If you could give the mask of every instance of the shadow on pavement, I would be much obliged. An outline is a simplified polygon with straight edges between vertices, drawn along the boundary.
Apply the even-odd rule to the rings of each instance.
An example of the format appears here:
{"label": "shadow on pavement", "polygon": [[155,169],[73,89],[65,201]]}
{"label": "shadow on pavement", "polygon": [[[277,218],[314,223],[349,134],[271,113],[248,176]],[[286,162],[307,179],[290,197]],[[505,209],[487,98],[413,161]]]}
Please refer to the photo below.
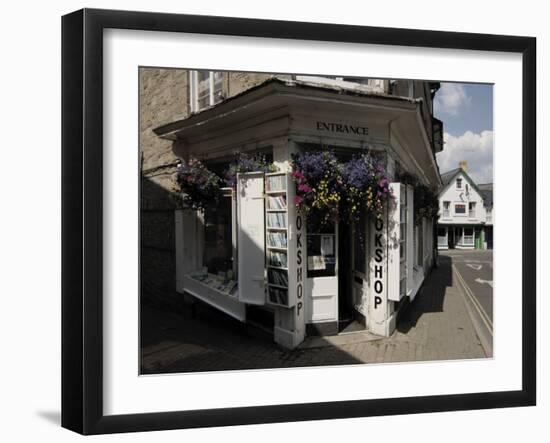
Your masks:
{"label": "shadow on pavement", "polygon": [[[140,320],[141,350],[141,374],[151,374],[282,368],[335,365],[361,364],[365,363],[343,349],[322,338],[326,343],[319,347],[302,349],[287,350],[274,343],[272,334],[257,327],[242,323],[225,314],[202,303],[197,302],[169,311],[144,303],[141,310]],[[408,306],[399,320],[397,330],[405,335],[414,327],[425,313],[442,312],[447,288],[453,284],[452,259],[446,256],[439,256],[439,266],[430,273],[414,302]]]}
{"label": "shadow on pavement", "polygon": [[142,306],[141,319],[141,374],[151,374],[216,371],[227,370],[265,369],[333,365],[358,364],[363,362],[331,344],[323,348],[286,350],[274,343],[272,335],[256,327],[244,324],[208,306],[198,303],[193,306],[188,305],[180,312],[170,312],[147,305]]}
{"label": "shadow on pavement", "polygon": [[410,304],[400,318],[396,329],[403,334],[407,334],[411,329],[415,327],[418,321],[424,314],[434,312],[443,312],[444,301],[446,294],[446,288],[453,285],[452,262],[452,258],[448,256],[438,255],[438,267],[434,267],[424,282],[414,302]]}

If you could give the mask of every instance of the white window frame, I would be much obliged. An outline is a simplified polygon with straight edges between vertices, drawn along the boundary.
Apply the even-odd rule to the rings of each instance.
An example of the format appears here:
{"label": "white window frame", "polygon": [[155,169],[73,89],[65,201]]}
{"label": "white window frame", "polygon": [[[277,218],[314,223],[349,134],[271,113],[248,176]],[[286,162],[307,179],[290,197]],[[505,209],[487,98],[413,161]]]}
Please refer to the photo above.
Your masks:
{"label": "white window frame", "polygon": [[199,98],[198,89],[199,83],[197,70],[189,71],[189,99],[191,111],[193,113],[200,111],[216,104],[215,95],[216,91],[215,86],[215,74],[219,71],[209,71],[209,84],[208,88],[209,92],[209,102],[207,106],[201,108],[199,105]]}
{"label": "white window frame", "polygon": [[[438,226],[437,229],[437,233],[438,247],[441,246],[448,246],[448,227],[444,226]],[[439,230],[444,230],[445,234],[441,236],[439,234]]]}
{"label": "white window frame", "polygon": [[[475,230],[473,226],[469,227],[470,226],[464,226],[466,227],[462,227],[462,245],[465,246],[475,246]],[[466,236],[465,231],[465,229],[471,229],[472,231],[472,235],[470,236]],[[471,237],[471,242],[466,242],[466,238],[469,237]]]}
{"label": "white window frame", "polygon": [[[443,201],[442,210],[442,216],[447,219],[450,218],[450,206],[451,202],[449,201]],[[446,206],[447,203],[447,208]]]}
{"label": "white window frame", "polygon": [[297,81],[307,82],[322,85],[337,87],[339,87],[350,90],[355,90],[369,92],[385,92],[384,80],[368,78],[366,83],[361,83],[351,80],[345,80],[344,77],[332,77],[318,76],[298,75],[295,77]]}
{"label": "white window frame", "polygon": [[476,217],[476,202],[468,202],[468,217],[471,219],[475,219]]}
{"label": "white window frame", "polygon": [[[455,216],[461,217],[465,217],[467,216],[466,203],[462,202],[455,202],[453,208],[453,212]],[[464,212],[462,213],[460,213],[456,211],[456,206],[458,205],[463,205],[464,207]]]}
{"label": "white window frame", "polygon": [[456,189],[462,189],[462,177],[461,179],[460,177],[456,179]]}

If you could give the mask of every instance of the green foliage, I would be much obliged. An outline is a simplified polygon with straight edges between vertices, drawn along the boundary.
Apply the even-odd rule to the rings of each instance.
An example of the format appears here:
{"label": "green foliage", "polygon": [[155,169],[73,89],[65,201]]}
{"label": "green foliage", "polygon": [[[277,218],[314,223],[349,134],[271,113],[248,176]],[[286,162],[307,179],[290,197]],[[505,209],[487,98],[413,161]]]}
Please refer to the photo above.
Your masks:
{"label": "green foliage", "polygon": [[210,205],[216,205],[221,195],[221,179],[215,173],[211,171],[199,160],[192,159],[188,162],[183,163],[180,165],[176,174],[176,180],[179,186],[181,193],[181,200],[183,205],[192,209],[199,210],[203,210]]}
{"label": "green foliage", "polygon": [[433,218],[438,216],[439,208],[439,200],[437,194],[432,191],[429,187],[420,182],[418,178],[407,172],[399,174],[398,181],[402,183],[413,186],[414,190],[414,221],[417,225],[421,222],[422,218]]}

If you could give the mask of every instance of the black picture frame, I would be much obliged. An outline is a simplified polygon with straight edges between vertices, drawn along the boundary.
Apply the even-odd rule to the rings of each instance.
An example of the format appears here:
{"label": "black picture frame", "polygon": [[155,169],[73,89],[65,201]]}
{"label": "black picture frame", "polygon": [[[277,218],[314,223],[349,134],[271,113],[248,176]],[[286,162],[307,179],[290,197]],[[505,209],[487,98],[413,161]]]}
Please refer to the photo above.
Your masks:
{"label": "black picture frame", "polygon": [[[526,406],[536,404],[536,38],[525,37],[401,29],[204,16],[84,9],[62,17],[62,426],[83,434],[94,434],[341,418]],[[522,389],[515,391],[478,393],[264,406],[106,416],[103,412],[102,275],[103,260],[102,213],[103,170],[102,125],[103,30],[108,28],[310,40],[505,52],[522,54],[522,156],[523,160],[522,189],[523,200],[522,261]]]}

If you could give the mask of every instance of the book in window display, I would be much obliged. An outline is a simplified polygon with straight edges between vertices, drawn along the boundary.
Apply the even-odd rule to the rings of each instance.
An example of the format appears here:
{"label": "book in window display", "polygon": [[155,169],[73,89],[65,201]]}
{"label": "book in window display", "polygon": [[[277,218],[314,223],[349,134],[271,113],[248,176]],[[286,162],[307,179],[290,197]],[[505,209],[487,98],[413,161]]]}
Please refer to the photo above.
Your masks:
{"label": "book in window display", "polygon": [[277,175],[267,175],[267,181],[266,192],[282,192],[287,190],[286,176],[283,174],[279,174]]}
{"label": "book in window display", "polygon": [[286,268],[287,266],[287,254],[286,252],[276,251],[268,251],[268,264],[269,266],[273,266],[281,268]]}
{"label": "book in window display", "polygon": [[273,228],[282,229],[287,227],[287,218],[286,213],[282,212],[279,212],[275,213],[267,213],[267,224],[269,228]]}
{"label": "book in window display", "polygon": [[287,236],[286,232],[268,232],[268,244],[270,247],[281,248],[286,248],[287,246]]}
{"label": "book in window display", "polygon": [[270,210],[286,210],[286,196],[284,195],[278,195],[274,196],[268,195],[267,200],[267,208]]}

